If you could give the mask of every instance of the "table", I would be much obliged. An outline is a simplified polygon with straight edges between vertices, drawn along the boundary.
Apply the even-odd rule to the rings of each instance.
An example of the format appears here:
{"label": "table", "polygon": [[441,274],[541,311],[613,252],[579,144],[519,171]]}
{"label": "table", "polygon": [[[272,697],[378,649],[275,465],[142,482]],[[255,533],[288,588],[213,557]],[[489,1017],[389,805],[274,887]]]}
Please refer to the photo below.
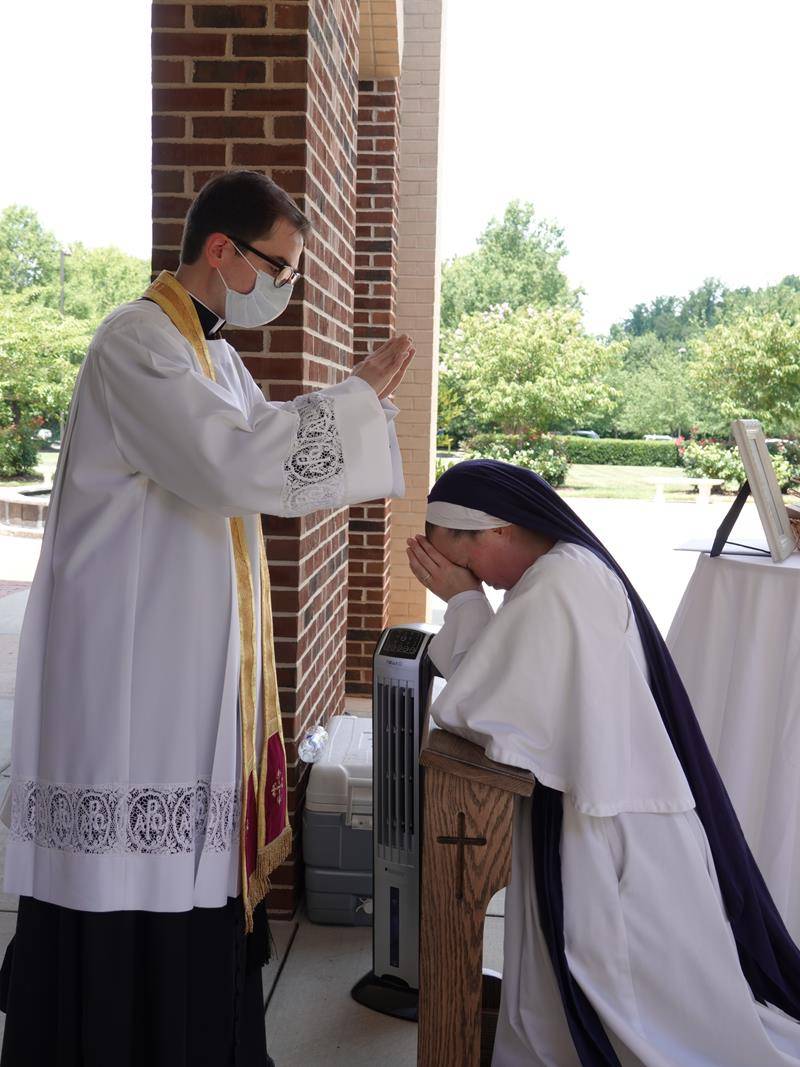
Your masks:
{"label": "table", "polygon": [[778,907],[794,939],[800,943],[800,610],[800,554],[794,553],[780,565],[762,556],[700,556],[666,640],[690,697],[713,756],[725,782],[748,841]]}
{"label": "table", "polygon": [[427,731],[421,746],[420,763],[424,768],[424,819],[420,924],[420,962],[418,1067],[478,1067],[481,1060],[481,1019],[483,931],[486,909],[492,896],[510,880],[514,796],[531,796],[535,783],[529,772],[490,761],[478,746],[436,727]]}

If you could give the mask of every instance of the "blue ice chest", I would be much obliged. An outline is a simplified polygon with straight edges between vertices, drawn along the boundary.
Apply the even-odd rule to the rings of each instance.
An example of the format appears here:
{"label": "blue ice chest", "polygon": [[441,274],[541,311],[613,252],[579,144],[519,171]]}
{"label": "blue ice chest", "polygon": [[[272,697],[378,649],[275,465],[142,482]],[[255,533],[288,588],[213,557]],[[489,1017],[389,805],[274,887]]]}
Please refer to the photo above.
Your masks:
{"label": "blue ice chest", "polygon": [[372,718],[344,715],[334,717],[328,725],[329,740],[321,757],[311,768],[306,795],[303,819],[303,855],[306,867],[306,904],[309,917],[313,922],[346,925],[371,925],[373,884],[372,867]]}

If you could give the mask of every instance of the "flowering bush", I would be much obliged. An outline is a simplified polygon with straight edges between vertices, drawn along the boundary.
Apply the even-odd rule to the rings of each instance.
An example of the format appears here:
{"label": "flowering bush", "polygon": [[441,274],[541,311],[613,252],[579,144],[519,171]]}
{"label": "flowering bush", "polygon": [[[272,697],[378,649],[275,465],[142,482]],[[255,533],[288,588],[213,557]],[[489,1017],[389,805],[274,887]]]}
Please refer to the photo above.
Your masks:
{"label": "flowering bush", "polygon": [[[684,467],[690,477],[703,477],[723,479],[724,483],[722,489],[735,492],[747,478],[737,449],[712,439],[690,441],[680,447]],[[771,456],[778,483],[782,490],[786,488],[792,480],[793,473],[791,465],[783,453],[779,452]]]}
{"label": "flowering bush", "polygon": [[476,436],[466,444],[467,458],[481,458],[502,460],[534,471],[555,487],[563,485],[570,465],[570,461],[562,439],[552,434],[531,433],[526,435],[486,434]]}

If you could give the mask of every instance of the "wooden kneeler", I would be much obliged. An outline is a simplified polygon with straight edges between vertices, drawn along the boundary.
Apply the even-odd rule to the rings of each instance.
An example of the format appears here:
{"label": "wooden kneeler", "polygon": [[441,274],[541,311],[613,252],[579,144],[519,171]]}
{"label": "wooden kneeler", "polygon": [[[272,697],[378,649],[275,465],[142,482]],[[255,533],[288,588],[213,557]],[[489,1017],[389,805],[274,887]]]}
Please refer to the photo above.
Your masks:
{"label": "wooden kneeler", "polygon": [[[489,761],[481,748],[441,729],[430,729],[423,740],[419,762],[425,767],[421,904],[418,1067],[481,1067],[481,1005],[491,1014],[491,1004],[497,1005],[497,980],[484,982],[482,974],[483,933],[486,910],[493,895],[509,883],[511,866],[512,819],[515,796],[531,796],[535,780],[528,772]],[[484,1062],[491,1053],[490,1042],[484,1034]]]}

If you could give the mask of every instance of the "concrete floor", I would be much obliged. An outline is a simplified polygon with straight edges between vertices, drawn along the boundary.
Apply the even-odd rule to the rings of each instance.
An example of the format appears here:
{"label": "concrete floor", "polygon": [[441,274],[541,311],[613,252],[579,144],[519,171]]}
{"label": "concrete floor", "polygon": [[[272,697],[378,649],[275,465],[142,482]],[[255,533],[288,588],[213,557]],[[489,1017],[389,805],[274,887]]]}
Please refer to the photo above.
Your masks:
{"label": "concrete floor", "polygon": [[[366,928],[326,927],[314,925],[301,913],[294,921],[273,923],[276,954],[264,973],[265,1015],[269,1049],[278,1067],[328,1067],[402,1067],[416,1063],[416,1025],[375,1014],[355,1003],[350,996],[351,986],[371,968],[371,931]],[[623,566],[646,601],[662,631],[666,631],[696,562],[696,554],[673,552],[674,547],[690,538],[711,536],[728,508],[728,501],[704,505],[631,501],[577,500],[574,509],[594,529]],[[27,598],[27,586],[33,578],[40,544],[38,540],[0,535],[0,797],[8,778],[15,669],[20,627]],[[503,897],[502,893],[492,902],[487,919],[484,954],[484,966],[502,972]],[[15,930],[16,899],[0,893],[0,959]],[[748,504],[736,530],[740,536],[758,536],[760,531],[754,508]],[[0,872],[5,850],[6,829],[0,823]],[[441,621],[444,604],[435,604],[434,621]],[[0,1013],[0,1035],[5,1017]],[[501,595],[491,592],[496,603]]]}
{"label": "concrete floor", "polygon": [[[265,972],[266,1020],[268,1047],[278,1067],[329,1065],[345,1067],[375,1067],[379,1060],[383,1067],[408,1067],[416,1063],[417,1025],[377,1014],[351,1000],[350,988],[372,968],[371,929],[317,926],[302,915],[296,922],[272,924],[278,954]],[[502,973],[503,912],[504,896],[502,892],[492,901],[487,914],[484,943],[484,966]]]}

